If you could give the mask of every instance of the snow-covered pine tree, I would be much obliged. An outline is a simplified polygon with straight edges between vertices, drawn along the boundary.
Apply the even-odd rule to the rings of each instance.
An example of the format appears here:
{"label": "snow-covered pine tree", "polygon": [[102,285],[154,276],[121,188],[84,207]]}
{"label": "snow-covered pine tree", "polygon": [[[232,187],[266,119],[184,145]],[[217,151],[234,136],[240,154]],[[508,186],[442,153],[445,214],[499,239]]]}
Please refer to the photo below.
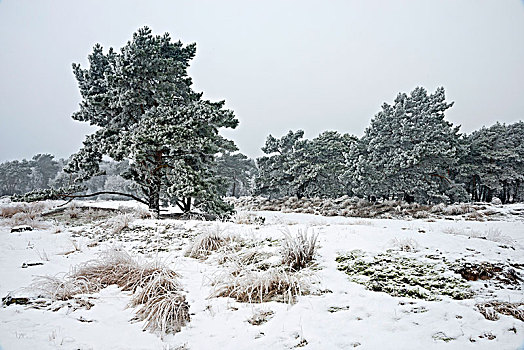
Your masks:
{"label": "snow-covered pine tree", "polygon": [[12,161],[8,161],[0,164],[0,196],[7,195],[22,194],[30,190],[31,190],[31,176],[32,172],[31,163],[24,159],[21,161],[16,160]]}
{"label": "snow-covered pine tree", "polygon": [[257,192],[261,194],[268,194],[273,197],[286,196],[335,198],[348,193],[348,189],[341,179],[341,175],[346,171],[344,161],[345,155],[350,147],[357,139],[349,134],[341,134],[335,131],[328,131],[324,132],[312,140],[302,139],[304,133],[301,129],[295,132],[291,131],[279,140],[269,135],[263,150],[267,155],[257,159],[259,173],[255,183]]}
{"label": "snow-covered pine tree", "polygon": [[31,189],[44,189],[49,188],[49,183],[57,174],[60,169],[57,161],[54,160],[54,156],[50,154],[36,154],[30,162],[32,168],[31,181]]}
{"label": "snow-covered pine tree", "polygon": [[309,184],[307,193],[309,197],[336,198],[350,193],[350,189],[347,183],[342,177],[346,170],[345,163],[346,156],[352,146],[357,140],[355,136],[348,134],[342,134],[336,131],[325,131],[315,138],[307,141],[307,151],[305,157],[308,165],[306,172],[314,173],[315,177]]}
{"label": "snow-covered pine tree", "polygon": [[524,138],[524,121],[508,125],[503,124],[497,123],[489,127],[484,127],[471,133],[466,139],[467,143],[467,151],[462,160],[460,178],[465,184],[474,201],[491,201],[494,196],[499,197],[503,203],[515,201],[522,201],[524,197],[522,193],[521,186],[524,181]]}
{"label": "snow-covered pine tree", "polygon": [[253,186],[253,182],[258,170],[253,159],[248,158],[247,156],[241,153],[233,153],[225,151],[217,157],[217,175],[224,178],[224,186],[220,192],[224,195],[237,197],[250,194]]}
{"label": "snow-covered pine tree", "polygon": [[300,149],[305,141],[302,139],[304,134],[304,130],[297,130],[296,132],[290,131],[280,139],[277,139],[270,134],[267,138],[265,144],[262,150],[266,155],[258,158],[256,160],[259,171],[255,181],[255,193],[265,195],[272,197],[293,196],[302,197],[303,195],[300,188],[296,188],[292,183],[296,176],[292,171],[292,167],[296,169],[295,160],[295,152]]}
{"label": "snow-covered pine tree", "polygon": [[159,214],[161,203],[174,203],[187,213],[193,205],[199,206],[202,210],[218,214],[232,209],[221,200],[213,172],[215,155],[225,150],[232,151],[237,149],[235,145],[218,134],[221,127],[236,128],[238,121],[232,112],[223,108],[224,102],[212,102],[202,99],[202,94],[194,92],[191,87],[192,81],[187,72],[190,60],[195,56],[196,44],[184,45],[180,42],[172,42],[168,32],[162,36],[154,36],[149,28],[145,27],[138,30],[130,41],[117,54],[111,47],[106,54],[98,43],[89,57],[89,68],[83,69],[77,64],[72,64],[82,98],[79,111],[73,115],[73,119],[87,122],[100,128],[95,133],[87,136],[82,149],[75,155],[67,166],[66,171],[77,173],[79,181],[97,174],[103,156],[108,156],[117,161],[128,160],[130,164],[129,171],[122,176],[139,184],[142,195],[132,197],[148,205],[150,209]]}
{"label": "snow-covered pine tree", "polygon": [[450,178],[450,173],[457,163],[461,148],[459,129],[444,119],[444,112],[454,104],[445,102],[445,93],[443,88],[438,88],[434,94],[428,95],[424,88],[418,87],[408,95],[400,92],[393,105],[383,104],[382,109],[371,122],[364,135],[351,150],[348,156],[348,165],[349,171],[346,175],[350,180],[354,192],[359,196],[382,198],[402,198],[409,201],[428,202],[451,201],[463,200],[465,191]]}

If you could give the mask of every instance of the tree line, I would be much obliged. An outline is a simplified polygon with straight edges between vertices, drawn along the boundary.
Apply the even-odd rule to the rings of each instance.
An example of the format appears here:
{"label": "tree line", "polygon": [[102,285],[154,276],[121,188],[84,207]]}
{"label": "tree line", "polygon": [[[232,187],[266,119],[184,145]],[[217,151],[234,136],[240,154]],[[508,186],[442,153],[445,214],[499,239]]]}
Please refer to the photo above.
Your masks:
{"label": "tree line", "polygon": [[461,134],[458,127],[444,119],[445,111],[454,105],[445,101],[445,90],[440,88],[430,95],[424,88],[418,87],[409,94],[399,93],[393,104],[385,103],[373,119],[361,138],[329,130],[310,140],[303,139],[304,131],[291,131],[278,140],[270,134],[262,150],[266,155],[257,159],[258,174],[255,180],[254,193],[275,198],[285,196],[334,198],[346,195],[375,200],[395,199],[423,203],[447,203],[471,201],[490,201],[497,196],[502,203],[519,202],[524,200],[522,185],[524,178],[524,123],[520,121],[509,125],[498,123],[467,134]]}
{"label": "tree line", "polygon": [[233,209],[222,197],[254,194],[275,197],[289,196],[330,198],[348,195],[371,199],[401,199],[426,203],[474,200],[489,201],[496,195],[504,203],[523,200],[521,185],[523,178],[523,122],[509,125],[497,124],[466,135],[444,118],[445,111],[454,105],[445,101],[445,91],[441,87],[432,94],[418,87],[409,94],[399,93],[393,104],[384,103],[361,138],[329,130],[310,140],[305,139],[303,130],[292,131],[278,139],[269,135],[262,150],[265,155],[253,160],[240,153],[234,143],[219,134],[222,128],[234,128],[239,124],[232,110],[224,109],[225,101],[213,102],[203,98],[203,93],[194,91],[187,71],[196,51],[196,45],[172,41],[169,34],[154,35],[146,26],[134,33],[132,39],[118,51],[96,44],[88,57],[89,65],[85,68],[73,63],[73,70],[82,98],[79,109],[71,118],[99,127],[96,132],[85,137],[82,148],[66,161],[55,161],[51,155],[37,155],[31,160],[7,162],[0,165],[0,194],[16,194],[20,200],[56,199],[109,195],[131,198],[145,204],[159,216],[161,206],[174,205],[185,213],[195,209],[217,215],[230,213]]}

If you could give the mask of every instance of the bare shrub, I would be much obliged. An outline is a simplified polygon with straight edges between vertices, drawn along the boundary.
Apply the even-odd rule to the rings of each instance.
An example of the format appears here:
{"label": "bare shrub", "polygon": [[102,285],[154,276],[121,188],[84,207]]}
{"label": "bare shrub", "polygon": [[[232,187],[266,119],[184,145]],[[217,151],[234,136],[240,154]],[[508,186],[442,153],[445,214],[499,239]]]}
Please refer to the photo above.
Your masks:
{"label": "bare shrub", "polygon": [[487,302],[476,304],[476,306],[479,311],[486,319],[491,320],[499,320],[499,317],[498,313],[505,315],[511,316],[524,322],[524,303],[515,303],[496,301],[491,301]]}
{"label": "bare shrub", "polygon": [[313,233],[309,236],[307,230],[299,230],[296,236],[292,236],[289,230],[284,231],[284,240],[281,251],[283,264],[293,270],[297,271],[307,266],[314,258],[316,252],[317,246],[316,246],[318,235]]}
{"label": "bare shrub", "polygon": [[190,321],[189,306],[184,296],[178,292],[168,291],[168,292],[153,297],[140,307],[136,314],[137,318],[145,321],[144,329],[148,329],[152,332],[159,331],[166,334],[169,333],[175,333],[181,330],[181,327]]}
{"label": "bare shrub", "polygon": [[305,274],[299,273],[294,273],[287,271],[280,266],[279,268],[272,268],[265,271],[253,271],[247,268],[233,269],[223,274],[216,276],[212,284],[214,289],[210,297],[230,297],[240,302],[259,303],[274,300],[290,303],[294,302],[297,296],[310,293],[310,281]]}
{"label": "bare shrub", "polygon": [[411,238],[394,238],[391,242],[391,244],[395,249],[406,252],[417,252],[419,249],[419,245],[417,241]]}
{"label": "bare shrub", "polygon": [[212,230],[199,234],[195,239],[186,252],[185,255],[192,258],[203,259],[207,258],[212,252],[217,250],[227,244],[227,241],[230,241],[230,237],[227,237],[221,229],[217,226],[214,230]]}

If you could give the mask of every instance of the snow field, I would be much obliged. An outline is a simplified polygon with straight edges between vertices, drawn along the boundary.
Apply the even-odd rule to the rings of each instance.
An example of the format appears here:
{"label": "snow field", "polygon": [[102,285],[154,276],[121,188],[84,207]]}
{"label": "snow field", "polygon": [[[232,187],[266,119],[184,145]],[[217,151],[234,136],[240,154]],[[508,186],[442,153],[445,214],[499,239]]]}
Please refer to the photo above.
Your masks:
{"label": "snow field", "polygon": [[[285,349],[297,347],[308,349],[375,349],[379,348],[398,349],[515,349],[524,342],[524,322],[510,316],[501,315],[498,321],[486,320],[475,307],[476,303],[489,300],[523,302],[522,283],[518,289],[498,288],[489,281],[467,282],[476,294],[472,299],[456,300],[444,296],[439,302],[403,297],[393,297],[385,293],[367,290],[363,285],[351,282],[348,275],[337,269],[336,256],[358,248],[372,255],[390,250],[417,258],[428,254],[455,260],[524,263],[524,223],[520,221],[489,221],[483,222],[439,219],[428,221],[424,219],[410,220],[364,219],[275,212],[248,212],[242,214],[266,218],[264,224],[139,219],[133,218],[118,232],[111,229],[107,219],[90,223],[73,219],[69,225],[63,220],[46,219],[47,228],[10,234],[11,222],[7,219],[0,220],[0,296],[30,296],[35,291],[27,290],[36,275],[60,276],[71,271],[73,267],[96,258],[98,253],[115,248],[123,249],[135,257],[149,261],[161,261],[177,273],[189,306],[191,321],[177,333],[165,335],[143,331],[144,322],[131,322],[137,309],[129,307],[133,295],[113,285],[92,294],[78,296],[94,305],[88,309],[80,306],[78,301],[55,302],[52,306],[58,310],[38,309],[21,305],[11,305],[0,309],[0,345],[4,349],[207,349],[211,348],[236,349]],[[243,254],[254,248],[267,254],[261,263],[277,267],[286,229],[292,236],[305,231],[318,234],[315,266],[306,269],[314,275],[312,294],[299,296],[294,304],[271,301],[260,303],[247,303],[224,297],[209,298],[217,288],[212,283],[231,267],[223,258],[228,254]],[[204,257],[194,258],[185,255],[199,235],[215,231],[238,239],[234,251],[214,249]],[[402,252],[400,242],[410,242],[419,252]],[[22,263],[44,263],[22,269]],[[119,207],[114,203],[104,203],[109,207]]]}

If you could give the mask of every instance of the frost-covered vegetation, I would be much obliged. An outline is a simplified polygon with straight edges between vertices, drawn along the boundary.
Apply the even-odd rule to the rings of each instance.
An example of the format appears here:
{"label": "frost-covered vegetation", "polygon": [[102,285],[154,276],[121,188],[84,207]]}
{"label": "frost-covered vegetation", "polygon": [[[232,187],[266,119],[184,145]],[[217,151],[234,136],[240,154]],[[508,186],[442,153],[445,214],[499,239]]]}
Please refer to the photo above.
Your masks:
{"label": "frost-covered vegetation", "polygon": [[430,259],[423,260],[412,257],[390,252],[368,257],[362,251],[356,250],[337,257],[336,260],[339,264],[338,269],[349,275],[352,281],[362,284],[372,291],[383,292],[399,297],[403,296],[431,300],[438,300],[441,296],[446,295],[458,300],[469,298],[473,295],[468,285],[457,276],[444,264],[435,262]]}
{"label": "frost-covered vegetation", "polygon": [[[6,348],[52,348],[61,343],[76,348],[182,348],[201,349],[216,347],[288,348],[298,346],[314,348],[351,348],[355,346],[418,348],[446,342],[457,348],[516,348],[524,328],[522,321],[522,282],[524,278],[522,205],[447,206],[442,204],[426,210],[432,217],[386,220],[263,211],[254,213],[239,210],[235,217],[215,222],[192,220],[154,219],[126,202],[82,202],[60,206],[64,201],[28,203],[4,201],[0,208],[1,254],[5,262],[0,265],[0,293],[2,298],[0,338]],[[12,231],[19,213],[32,217],[26,223],[30,230]],[[390,336],[382,329],[403,328],[403,336],[416,340],[411,345],[401,342],[404,337]],[[469,221],[467,215],[492,210],[491,221]],[[302,202],[295,198],[289,202],[300,208]]]}
{"label": "frost-covered vegetation", "polygon": [[[30,161],[13,161],[0,164],[0,194],[14,194],[16,200],[62,199],[98,195],[114,195],[133,199],[146,204],[158,217],[161,205],[176,204],[182,212],[189,212],[192,208],[217,215],[231,214],[231,207],[220,197],[256,194],[274,200],[309,200],[312,205],[306,212],[320,212],[324,215],[369,216],[413,212],[421,218],[440,209],[423,205],[475,201],[509,203],[523,201],[521,184],[524,179],[524,151],[520,140],[524,139],[524,123],[519,122],[509,125],[497,124],[465,135],[444,118],[445,112],[454,105],[445,101],[444,88],[430,95],[422,88],[414,89],[410,95],[399,93],[393,105],[384,104],[361,139],[329,130],[310,140],[303,139],[303,130],[293,131],[279,139],[269,135],[262,150],[267,154],[254,161],[239,153],[230,153],[236,149],[231,142],[220,137],[200,139],[195,130],[207,130],[204,134],[215,134],[220,127],[235,127],[237,122],[231,111],[223,110],[222,105],[203,100],[191,90],[191,82],[186,73],[188,62],[194,55],[194,45],[171,44],[169,37],[153,37],[149,29],[144,28],[137,33],[123,51],[146,50],[151,57],[158,57],[158,67],[170,67],[172,63],[155,49],[165,46],[182,57],[169,83],[148,99],[133,89],[127,92],[144,99],[141,113],[131,104],[120,108],[133,110],[138,115],[126,120],[126,127],[134,133],[117,133],[120,109],[114,112],[109,98],[104,105],[92,102],[102,96],[114,96],[112,92],[133,75],[121,77],[116,73],[111,85],[101,90],[87,89],[98,84],[97,71],[105,69],[113,71],[122,58],[111,51],[105,55],[100,45],[95,47],[89,69],[74,68],[85,100],[81,110],[73,116],[76,120],[89,121],[105,128],[90,136],[80,152],[67,161],[55,161],[51,155],[37,155]],[[348,205],[349,196],[380,204],[364,212]],[[186,100],[170,106],[165,99],[176,92],[187,95]],[[138,58],[126,65],[139,67],[146,62]],[[208,121],[193,122],[196,115],[205,115]],[[118,162],[101,161],[103,153],[110,156]],[[396,205],[394,213],[379,207]],[[332,200],[333,205],[318,202],[319,198]],[[148,75],[164,74],[152,67]],[[411,207],[395,202],[401,200],[415,204]],[[99,119],[104,112],[116,116]],[[106,138],[108,130],[114,130],[114,137]],[[457,206],[446,210],[465,210]],[[120,147],[113,147],[114,142],[121,143]],[[139,138],[148,142],[135,143]],[[194,145],[203,149],[197,152]]]}

